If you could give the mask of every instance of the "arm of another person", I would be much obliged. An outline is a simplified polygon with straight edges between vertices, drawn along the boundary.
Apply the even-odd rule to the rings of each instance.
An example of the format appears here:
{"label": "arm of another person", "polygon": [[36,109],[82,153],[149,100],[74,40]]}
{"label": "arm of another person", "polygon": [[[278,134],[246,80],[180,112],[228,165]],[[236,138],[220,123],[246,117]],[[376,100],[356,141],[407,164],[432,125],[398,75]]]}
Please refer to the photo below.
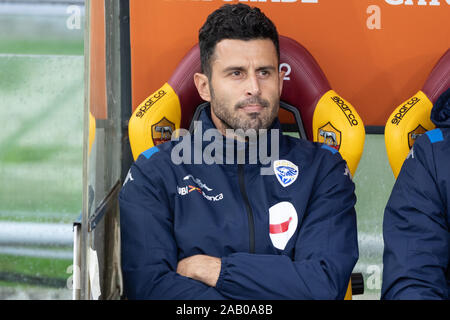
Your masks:
{"label": "arm of another person", "polygon": [[448,230],[443,203],[437,184],[435,161],[433,151],[433,147],[426,135],[418,139],[403,165],[393,189],[384,213],[383,230],[384,241],[382,299],[448,299],[448,288],[445,274],[449,261],[449,241]]}
{"label": "arm of another person", "polygon": [[[169,200],[165,191],[162,187],[164,183],[157,173],[151,173],[151,177],[144,173],[136,163],[130,169],[130,177],[125,183],[121,191],[119,199],[120,209],[122,266],[125,293],[129,299],[211,299],[218,300],[224,298],[217,290],[198,281],[182,276],[176,272],[178,262],[177,257],[177,247],[173,232],[173,216],[169,208]],[[147,160],[138,158],[137,162]]]}

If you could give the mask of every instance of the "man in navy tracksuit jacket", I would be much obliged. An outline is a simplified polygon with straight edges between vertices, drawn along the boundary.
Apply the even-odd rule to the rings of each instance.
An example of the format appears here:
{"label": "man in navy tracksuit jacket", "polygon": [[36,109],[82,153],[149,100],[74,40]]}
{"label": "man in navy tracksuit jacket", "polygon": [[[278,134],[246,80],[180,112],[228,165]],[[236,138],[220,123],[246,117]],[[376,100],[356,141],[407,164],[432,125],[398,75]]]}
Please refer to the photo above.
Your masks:
{"label": "man in navy tracksuit jacket", "polygon": [[381,299],[450,299],[450,266],[449,262],[450,250],[449,240],[450,208],[450,89],[443,93],[432,108],[431,118],[437,128],[430,131],[418,138],[403,165],[394,187],[386,208],[383,225],[383,232],[385,245],[383,259],[384,267]]}
{"label": "man in navy tracksuit jacket", "polygon": [[[344,298],[352,270],[358,258],[354,186],[346,163],[334,148],[282,135],[275,141],[271,137],[281,128],[277,118],[283,73],[279,72],[275,41],[264,34],[238,40],[225,38],[216,42],[211,73],[197,74],[194,80],[202,98],[212,103],[200,115],[200,123],[188,144],[192,151],[189,159],[194,159],[196,154],[208,154],[210,143],[201,137],[215,129],[222,134],[224,128],[270,129],[266,154],[275,155],[274,148],[278,148],[278,157],[269,164],[258,156],[255,161],[249,161],[251,154],[250,142],[226,137],[222,145],[211,153],[216,161],[212,164],[174,161],[174,156],[187,153],[186,148],[179,153],[177,141],[171,141],[143,152],[132,166],[120,194],[121,239],[122,265],[125,293],[129,299],[340,299]],[[207,24],[212,28],[223,26],[227,30],[234,27],[238,33],[245,29],[239,23],[255,24],[247,30],[258,33],[273,30],[258,10],[240,4],[225,6],[217,12],[222,23],[217,23],[213,15]],[[237,15],[239,19],[224,23],[223,13],[227,17]],[[242,151],[246,158],[245,164],[236,157]],[[268,169],[273,174],[262,174],[262,168]],[[214,86],[214,94],[209,90],[208,85]],[[230,164],[229,146],[233,151]],[[236,95],[236,102],[229,102]]]}

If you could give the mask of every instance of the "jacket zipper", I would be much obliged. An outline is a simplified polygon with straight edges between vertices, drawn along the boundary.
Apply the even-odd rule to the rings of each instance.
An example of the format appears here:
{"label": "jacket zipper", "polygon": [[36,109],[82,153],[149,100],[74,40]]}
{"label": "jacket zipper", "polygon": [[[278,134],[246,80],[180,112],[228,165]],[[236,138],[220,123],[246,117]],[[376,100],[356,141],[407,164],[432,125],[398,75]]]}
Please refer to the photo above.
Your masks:
{"label": "jacket zipper", "polygon": [[244,175],[244,165],[242,164],[238,164],[238,172],[239,188],[245,204],[248,217],[249,233],[249,252],[254,254],[255,250],[255,236],[253,212],[249,202],[248,197],[245,186]]}

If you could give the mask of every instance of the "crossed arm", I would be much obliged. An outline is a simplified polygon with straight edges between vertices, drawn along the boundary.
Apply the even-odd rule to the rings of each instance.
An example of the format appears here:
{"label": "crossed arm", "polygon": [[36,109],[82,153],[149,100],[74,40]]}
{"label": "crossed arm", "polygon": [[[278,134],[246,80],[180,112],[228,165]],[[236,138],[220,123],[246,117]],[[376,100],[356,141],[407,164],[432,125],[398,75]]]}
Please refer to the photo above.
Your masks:
{"label": "crossed arm", "polygon": [[[295,257],[291,258],[284,255],[272,255],[241,253],[234,253],[229,256],[220,258],[203,255],[196,255],[180,260],[177,266],[177,274],[193,279],[214,288],[226,297],[233,299],[314,299],[341,299],[345,293],[347,282],[357,258],[356,229],[351,201],[339,201],[343,205],[334,217],[326,214],[315,214],[304,222],[304,231],[299,238]],[[334,195],[336,199],[344,199],[350,195],[344,195],[337,185],[331,186],[324,193]],[[329,240],[327,245],[318,243],[317,239],[328,237],[321,233],[333,234],[333,241]],[[322,207],[323,203],[319,203],[317,208]],[[311,209],[315,213],[315,205]],[[324,224],[318,221],[326,221]]]}
{"label": "crossed arm", "polygon": [[220,258],[204,255],[195,255],[183,259],[178,262],[177,273],[183,276],[188,277],[201,282],[211,287],[215,287],[220,274],[221,268],[221,260]]}
{"label": "crossed arm", "polygon": [[264,254],[254,254],[239,252],[218,258],[206,255],[195,255],[177,261],[177,246],[173,234],[171,214],[167,205],[169,201],[153,179],[144,185],[141,181],[145,178],[137,166],[132,168],[134,180],[125,185],[120,195],[121,216],[122,268],[126,293],[130,299],[333,299],[340,299],[344,297],[350,275],[358,257],[356,227],[355,200],[352,183],[343,181],[348,178],[344,175],[345,163],[340,162],[328,175],[316,192],[308,209],[308,217],[304,220],[302,231],[297,238],[295,256]]}

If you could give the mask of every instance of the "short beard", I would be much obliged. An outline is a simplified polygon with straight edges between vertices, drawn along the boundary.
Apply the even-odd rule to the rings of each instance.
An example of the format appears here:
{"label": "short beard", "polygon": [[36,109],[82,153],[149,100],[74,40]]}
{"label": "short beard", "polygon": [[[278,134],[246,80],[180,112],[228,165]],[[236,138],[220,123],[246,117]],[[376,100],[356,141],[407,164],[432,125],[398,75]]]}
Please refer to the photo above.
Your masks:
{"label": "short beard", "polygon": [[[241,118],[232,113],[233,110],[235,111],[249,104],[258,104],[265,108],[270,108],[270,102],[259,97],[252,97],[244,101],[241,101],[236,104],[232,110],[227,109],[221,102],[216,100],[212,88],[211,89],[211,110],[223,125],[223,129],[234,129],[232,130],[242,129],[244,132],[250,129],[256,130],[256,132],[262,129],[268,129],[272,124],[278,113],[278,108],[274,107],[269,115],[262,115],[258,113],[250,113],[249,117]],[[274,102],[279,104],[279,100]]]}

